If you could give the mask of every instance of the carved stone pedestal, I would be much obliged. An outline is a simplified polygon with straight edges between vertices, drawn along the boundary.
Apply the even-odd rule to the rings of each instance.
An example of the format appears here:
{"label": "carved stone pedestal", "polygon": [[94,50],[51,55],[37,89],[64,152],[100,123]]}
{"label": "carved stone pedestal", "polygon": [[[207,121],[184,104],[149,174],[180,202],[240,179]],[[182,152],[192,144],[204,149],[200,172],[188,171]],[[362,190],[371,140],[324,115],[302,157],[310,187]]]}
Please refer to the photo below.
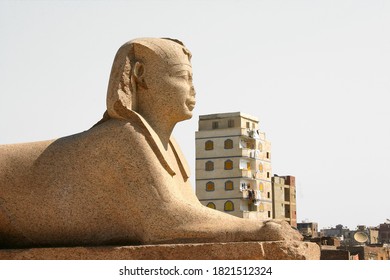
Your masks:
{"label": "carved stone pedestal", "polygon": [[214,243],[179,244],[157,245],[128,246],[86,247],[39,248],[21,249],[0,249],[0,260],[103,260],[113,260],[320,260],[320,249],[318,245],[314,243],[291,241],[278,241],[276,242],[248,242]]}

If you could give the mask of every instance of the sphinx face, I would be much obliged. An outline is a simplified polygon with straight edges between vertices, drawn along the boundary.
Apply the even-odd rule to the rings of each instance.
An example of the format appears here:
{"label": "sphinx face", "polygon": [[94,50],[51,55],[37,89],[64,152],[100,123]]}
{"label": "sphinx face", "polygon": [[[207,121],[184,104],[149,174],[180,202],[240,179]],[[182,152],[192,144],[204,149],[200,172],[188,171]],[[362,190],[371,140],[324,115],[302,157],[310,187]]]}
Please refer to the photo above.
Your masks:
{"label": "sphinx face", "polygon": [[140,96],[141,100],[147,96],[148,102],[148,111],[153,110],[154,114],[158,114],[160,117],[167,118],[176,122],[182,121],[192,117],[192,112],[195,106],[195,92],[192,79],[192,68],[188,56],[185,52],[185,48],[177,44],[176,53],[172,54],[172,50],[169,59],[165,59],[161,57],[156,56],[143,62],[145,66],[144,78],[147,89],[142,93],[146,96]]}

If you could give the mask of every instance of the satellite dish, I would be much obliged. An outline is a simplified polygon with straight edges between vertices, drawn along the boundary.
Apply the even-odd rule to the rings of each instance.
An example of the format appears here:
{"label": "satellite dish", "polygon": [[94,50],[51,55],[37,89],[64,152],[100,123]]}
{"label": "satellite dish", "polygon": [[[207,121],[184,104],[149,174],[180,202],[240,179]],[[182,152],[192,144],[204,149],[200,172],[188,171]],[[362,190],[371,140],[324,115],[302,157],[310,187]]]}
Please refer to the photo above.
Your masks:
{"label": "satellite dish", "polygon": [[368,239],[368,235],[364,232],[357,232],[354,234],[354,238],[357,242],[362,243],[366,242]]}

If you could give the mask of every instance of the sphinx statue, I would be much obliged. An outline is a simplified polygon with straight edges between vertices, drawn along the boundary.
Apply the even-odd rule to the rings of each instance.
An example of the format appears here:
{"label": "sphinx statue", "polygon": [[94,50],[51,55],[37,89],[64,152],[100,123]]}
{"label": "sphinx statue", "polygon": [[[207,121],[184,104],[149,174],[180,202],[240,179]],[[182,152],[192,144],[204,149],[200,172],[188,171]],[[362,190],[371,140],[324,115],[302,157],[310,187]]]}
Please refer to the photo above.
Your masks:
{"label": "sphinx statue", "polygon": [[191,53],[180,41],[172,39],[143,38],[129,41],[119,49],[114,60],[109,81],[107,97],[107,110],[100,121],[87,131],[54,140],[29,143],[0,145],[0,248],[122,245],[207,242],[301,240],[300,234],[286,223],[273,221],[263,222],[238,218],[203,206],[196,197],[189,181],[189,169],[181,151],[171,134],[177,122],[191,118],[195,103],[195,92],[192,80]]}

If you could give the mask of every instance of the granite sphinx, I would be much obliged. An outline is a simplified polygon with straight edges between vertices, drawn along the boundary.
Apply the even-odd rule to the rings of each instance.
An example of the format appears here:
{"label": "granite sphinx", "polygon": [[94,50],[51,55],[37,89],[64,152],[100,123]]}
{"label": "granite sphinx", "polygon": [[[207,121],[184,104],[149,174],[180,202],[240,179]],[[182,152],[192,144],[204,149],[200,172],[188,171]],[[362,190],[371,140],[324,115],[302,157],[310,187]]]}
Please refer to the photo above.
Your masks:
{"label": "granite sphinx", "polygon": [[302,240],[300,234],[285,222],[270,221],[263,222],[238,218],[203,206],[196,197],[189,181],[189,169],[181,150],[171,135],[176,123],[191,118],[195,103],[195,92],[192,80],[191,53],[180,41],[172,39],[142,38],[125,43],[118,51],[114,60],[109,81],[107,97],[107,110],[100,121],[88,130],[81,133],[53,140],[30,143],[0,145],[0,248],[58,247],[63,246],[87,246],[211,242]]}

